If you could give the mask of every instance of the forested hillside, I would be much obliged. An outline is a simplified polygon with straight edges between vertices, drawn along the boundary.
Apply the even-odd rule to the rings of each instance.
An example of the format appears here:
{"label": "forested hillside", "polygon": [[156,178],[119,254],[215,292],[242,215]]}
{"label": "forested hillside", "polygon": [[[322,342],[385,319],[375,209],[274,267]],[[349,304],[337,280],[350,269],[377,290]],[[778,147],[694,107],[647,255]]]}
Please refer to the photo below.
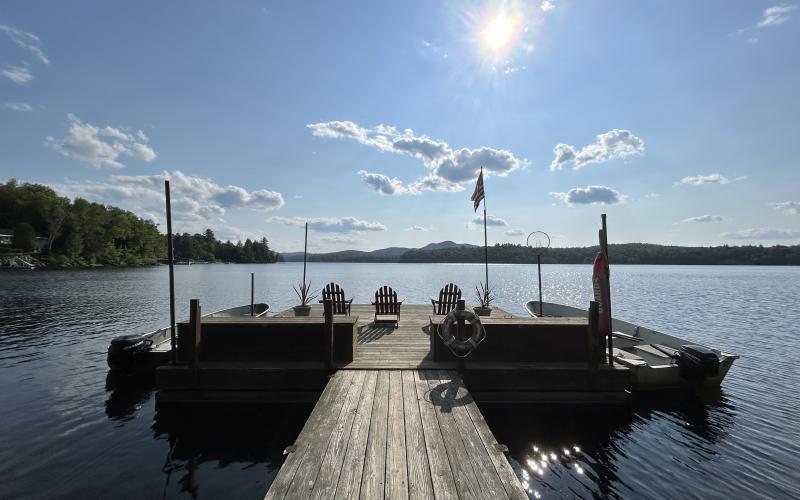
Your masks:
{"label": "forested hillside", "polygon": [[[637,243],[609,244],[609,259],[612,264],[711,265],[800,265],[800,245],[767,247],[755,246],[684,247]],[[484,250],[480,247],[475,248],[452,248],[436,250],[412,250],[402,255],[400,262],[482,263],[484,259]],[[598,246],[585,247],[553,248],[542,251],[542,263],[577,264],[592,263],[598,252]],[[495,263],[536,263],[536,251],[526,246],[509,244],[499,244],[489,248],[488,255],[489,261]]]}
{"label": "forested hillside", "polygon": [[[131,212],[78,198],[73,201],[59,195],[48,186],[10,181],[0,185],[0,228],[13,232],[13,239],[10,245],[0,246],[0,253],[40,253],[44,260],[61,267],[104,265],[115,266],[134,266],[155,264],[167,258],[166,238],[152,221],[142,219]],[[267,239],[234,243],[218,241],[210,229],[203,234],[183,234],[174,236],[175,257],[179,259],[257,263],[279,260],[279,255],[270,250]]]}

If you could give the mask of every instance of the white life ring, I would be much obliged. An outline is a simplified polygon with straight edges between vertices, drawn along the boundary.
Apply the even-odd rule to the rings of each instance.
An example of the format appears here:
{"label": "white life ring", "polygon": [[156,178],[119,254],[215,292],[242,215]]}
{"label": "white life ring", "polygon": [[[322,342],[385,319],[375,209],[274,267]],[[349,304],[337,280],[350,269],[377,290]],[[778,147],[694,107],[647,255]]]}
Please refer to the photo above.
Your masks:
{"label": "white life ring", "polygon": [[[438,329],[440,338],[453,354],[459,357],[466,357],[485,339],[486,333],[484,328],[480,321],[479,317],[473,312],[465,310],[452,310],[441,322]],[[471,336],[464,340],[460,340],[455,337],[454,333],[460,320],[462,320],[469,323],[472,331]]]}

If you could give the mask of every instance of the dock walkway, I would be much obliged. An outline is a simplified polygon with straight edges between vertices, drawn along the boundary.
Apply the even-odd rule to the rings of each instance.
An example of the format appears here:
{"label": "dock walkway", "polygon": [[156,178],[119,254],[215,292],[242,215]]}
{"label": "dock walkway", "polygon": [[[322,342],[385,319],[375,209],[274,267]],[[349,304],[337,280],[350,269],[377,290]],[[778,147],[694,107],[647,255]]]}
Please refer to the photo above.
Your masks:
{"label": "dock walkway", "polygon": [[267,499],[299,498],[404,498],[417,499],[440,498],[502,498],[525,499],[527,495],[471,396],[462,383],[456,372],[448,370],[340,370],[332,377],[286,459],[266,496]]}

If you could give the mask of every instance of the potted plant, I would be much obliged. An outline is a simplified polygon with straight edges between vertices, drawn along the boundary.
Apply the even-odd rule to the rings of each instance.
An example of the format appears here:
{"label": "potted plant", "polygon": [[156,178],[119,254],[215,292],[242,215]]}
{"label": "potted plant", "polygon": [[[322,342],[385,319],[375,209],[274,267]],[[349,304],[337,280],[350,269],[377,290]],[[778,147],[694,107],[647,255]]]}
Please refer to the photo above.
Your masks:
{"label": "potted plant", "polygon": [[301,302],[300,305],[294,306],[293,309],[296,316],[309,316],[312,305],[311,307],[310,301],[317,297],[317,294],[311,294],[310,291],[311,285],[306,280],[307,252],[308,223],[305,223],[305,230],[304,252],[303,271],[303,280],[297,286],[293,286],[294,290]]}
{"label": "potted plant", "polygon": [[482,282],[475,289],[477,298],[480,305],[473,308],[474,312],[479,316],[490,316],[492,309],[491,304],[496,298],[492,290]]}
{"label": "potted plant", "polygon": [[317,297],[317,293],[310,293],[311,286],[310,282],[303,281],[293,288],[300,300],[301,304],[293,307],[295,316],[309,316],[312,305],[311,307],[310,301]]}

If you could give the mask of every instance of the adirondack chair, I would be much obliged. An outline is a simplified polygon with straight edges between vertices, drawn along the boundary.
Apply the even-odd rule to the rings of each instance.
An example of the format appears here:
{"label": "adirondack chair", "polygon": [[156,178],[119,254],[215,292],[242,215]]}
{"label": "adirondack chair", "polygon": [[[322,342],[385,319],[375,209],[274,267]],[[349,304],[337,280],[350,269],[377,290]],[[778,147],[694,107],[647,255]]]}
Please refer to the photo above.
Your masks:
{"label": "adirondack chair", "polygon": [[371,304],[375,306],[375,314],[374,321],[377,322],[379,316],[396,316],[395,324],[399,327],[400,314],[400,310],[403,300],[402,298],[398,300],[397,294],[390,286],[381,286],[375,293]]}
{"label": "adirondack chair", "polygon": [[345,314],[350,315],[351,305],[353,301],[353,298],[345,298],[345,291],[337,284],[333,282],[327,284],[322,291],[322,299],[318,302],[322,303],[326,300],[333,300],[333,310],[334,314]]}
{"label": "adirondack chair", "polygon": [[433,308],[433,314],[440,315],[445,315],[456,308],[458,302],[461,298],[461,291],[458,286],[452,283],[449,283],[440,290],[438,300],[431,296],[431,300]]}

